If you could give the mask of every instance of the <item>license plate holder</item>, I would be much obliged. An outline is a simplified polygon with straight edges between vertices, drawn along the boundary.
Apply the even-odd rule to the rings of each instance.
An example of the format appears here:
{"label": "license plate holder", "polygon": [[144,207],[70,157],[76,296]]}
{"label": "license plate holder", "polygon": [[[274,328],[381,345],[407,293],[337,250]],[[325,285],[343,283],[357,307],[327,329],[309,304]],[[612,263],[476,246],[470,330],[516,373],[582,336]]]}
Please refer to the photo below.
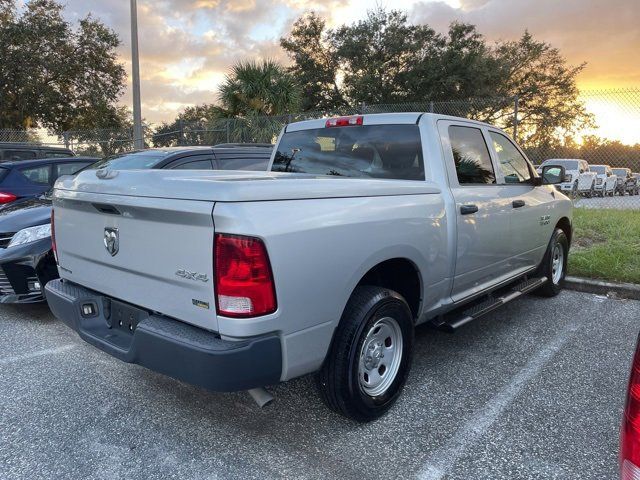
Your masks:
{"label": "license plate holder", "polygon": [[110,312],[110,326],[112,329],[116,329],[131,333],[135,332],[138,325],[142,320],[146,319],[149,315],[145,310],[120,302],[111,299]]}

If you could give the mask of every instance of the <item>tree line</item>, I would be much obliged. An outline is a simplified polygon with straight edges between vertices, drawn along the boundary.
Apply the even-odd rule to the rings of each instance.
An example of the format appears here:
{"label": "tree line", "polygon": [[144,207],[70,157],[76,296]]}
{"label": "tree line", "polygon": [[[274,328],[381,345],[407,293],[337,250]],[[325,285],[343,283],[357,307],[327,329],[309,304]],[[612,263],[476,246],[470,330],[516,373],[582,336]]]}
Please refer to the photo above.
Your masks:
{"label": "tree line", "polygon": [[[410,23],[405,12],[377,8],[355,23],[329,28],[324,19],[312,12],[300,17],[279,44],[291,61],[287,66],[270,59],[242,61],[235,64],[209,101],[183,110],[175,119],[157,126],[149,143],[154,146],[225,141],[270,141],[286,120],[318,115],[352,113],[367,105],[368,109],[403,109],[423,108],[428,101],[457,101],[454,114],[484,120],[506,128],[513,127],[514,98],[518,105],[518,140],[531,151],[580,151],[569,139],[595,123],[579,96],[576,79],[586,65],[570,65],[558,49],[524,31],[520,39],[489,43],[474,25],[455,22],[442,34],[427,25]],[[0,113],[0,128],[11,129],[46,128],[56,135],[75,129],[75,141],[99,144],[104,155],[132,147],[123,131],[131,127],[131,116],[127,108],[118,105],[127,77],[116,53],[120,40],[115,32],[89,15],[74,25],[63,19],[63,7],[57,0],[32,0],[19,10],[16,0],[0,0]],[[96,139],[93,129],[100,129],[100,139]]]}

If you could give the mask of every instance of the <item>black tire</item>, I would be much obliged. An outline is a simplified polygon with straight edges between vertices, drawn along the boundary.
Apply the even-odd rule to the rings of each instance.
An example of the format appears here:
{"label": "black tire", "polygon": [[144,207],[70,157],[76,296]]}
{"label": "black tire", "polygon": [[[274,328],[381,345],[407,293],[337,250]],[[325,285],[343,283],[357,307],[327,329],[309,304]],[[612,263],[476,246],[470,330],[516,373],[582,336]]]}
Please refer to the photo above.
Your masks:
{"label": "black tire", "polygon": [[[569,249],[569,245],[568,240],[563,230],[556,228],[553,233],[546,252],[538,270],[537,275],[548,278],[544,285],[535,292],[541,296],[550,297],[556,296],[562,290],[566,274]],[[563,252],[562,263],[562,269],[560,277],[554,281],[553,260],[553,255],[556,244],[561,248]]]}
{"label": "black tire", "polygon": [[[317,380],[320,396],[329,408],[340,414],[359,422],[367,422],[377,419],[389,410],[399,396],[404,385],[411,367],[414,332],[414,326],[412,314],[404,298],[396,292],[384,288],[372,286],[359,286],[354,291],[344,311],[323,366],[317,376]],[[367,335],[378,321],[385,318],[393,318],[399,327],[402,338],[402,352],[397,358],[400,363],[394,378],[386,390],[378,396],[370,396],[363,389],[359,375],[360,358]]]}

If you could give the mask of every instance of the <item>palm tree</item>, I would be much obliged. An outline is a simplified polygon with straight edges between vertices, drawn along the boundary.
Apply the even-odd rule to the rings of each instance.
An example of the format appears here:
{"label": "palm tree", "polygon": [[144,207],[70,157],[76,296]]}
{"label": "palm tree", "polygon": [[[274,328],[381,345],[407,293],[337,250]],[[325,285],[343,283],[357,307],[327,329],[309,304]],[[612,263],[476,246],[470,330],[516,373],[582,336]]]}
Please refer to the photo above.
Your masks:
{"label": "palm tree", "polygon": [[220,105],[217,109],[217,117],[234,118],[231,133],[231,141],[238,141],[271,142],[277,135],[280,129],[286,121],[285,114],[298,111],[301,105],[302,91],[295,79],[283,66],[272,60],[263,60],[262,62],[250,61],[240,62],[234,66],[219,89],[218,93]]}
{"label": "palm tree", "polygon": [[220,106],[232,116],[252,116],[261,115],[276,116],[298,111],[301,101],[301,89],[292,75],[280,64],[272,60],[264,60],[260,63],[253,61],[240,62],[234,66],[219,89]]}

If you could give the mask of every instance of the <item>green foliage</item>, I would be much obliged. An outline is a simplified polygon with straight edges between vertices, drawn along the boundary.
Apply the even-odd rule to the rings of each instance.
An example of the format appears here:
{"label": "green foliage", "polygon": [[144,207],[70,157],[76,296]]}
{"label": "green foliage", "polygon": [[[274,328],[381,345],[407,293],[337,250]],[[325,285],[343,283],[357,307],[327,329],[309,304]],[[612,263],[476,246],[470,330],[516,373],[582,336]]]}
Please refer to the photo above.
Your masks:
{"label": "green foliage", "polygon": [[240,62],[233,66],[231,73],[227,75],[225,81],[219,88],[219,96],[221,107],[221,114],[227,116],[242,117],[262,115],[276,116],[299,110],[301,101],[301,91],[293,75],[287,72],[285,68],[273,60],[265,60],[259,63],[252,61]]}
{"label": "green foliage", "polygon": [[191,145],[209,145],[228,142],[272,142],[282,127],[287,113],[298,110],[301,106],[301,90],[293,75],[278,63],[271,60],[260,62],[241,62],[235,65],[219,89],[220,106],[207,104],[187,108],[172,123],[164,123],[157,128],[153,137],[154,146]]}
{"label": "green foliage", "polygon": [[159,147],[164,147],[180,145],[211,145],[226,141],[226,126],[222,122],[217,120],[222,116],[221,109],[215,105],[207,104],[203,104],[198,106],[188,107],[179,114],[177,118],[171,122],[163,122],[155,131],[152,140],[154,146]]}
{"label": "green foliage", "polygon": [[62,138],[79,146],[74,149],[91,156],[109,156],[114,154],[132,150],[134,145],[133,138],[133,124],[132,115],[129,109],[123,106],[115,107],[104,105],[97,105],[95,110],[91,112],[88,118],[78,118],[78,125],[91,125],[95,128],[66,131]]}
{"label": "green foliage", "polygon": [[489,121],[504,127],[510,127],[513,117],[513,98],[518,95],[521,139],[526,144],[557,145],[564,136],[591,124],[591,120],[578,96],[575,78],[585,65],[569,66],[558,50],[543,42],[537,41],[526,31],[519,40],[489,45],[473,24],[452,23],[446,35],[436,33],[430,26],[409,24],[405,13],[378,8],[369,12],[363,21],[329,30],[324,21],[314,13],[307,14],[296,21],[289,36],[281,39],[281,45],[293,62],[290,71],[301,83],[304,94],[304,108],[308,110],[333,110],[364,102],[368,104],[386,104],[402,102],[427,102],[431,100],[463,100],[486,97],[507,100],[481,103],[461,102],[457,114]]}
{"label": "green foliage", "polygon": [[0,7],[0,89],[0,128],[19,129],[40,126],[59,134],[65,130],[76,128],[94,128],[95,112],[110,107],[112,116],[116,114],[114,105],[124,88],[125,71],[117,59],[116,49],[120,42],[116,34],[101,23],[89,16],[81,20],[76,28],[62,18],[62,5],[54,0],[30,0],[19,13],[14,0],[0,0]]}

